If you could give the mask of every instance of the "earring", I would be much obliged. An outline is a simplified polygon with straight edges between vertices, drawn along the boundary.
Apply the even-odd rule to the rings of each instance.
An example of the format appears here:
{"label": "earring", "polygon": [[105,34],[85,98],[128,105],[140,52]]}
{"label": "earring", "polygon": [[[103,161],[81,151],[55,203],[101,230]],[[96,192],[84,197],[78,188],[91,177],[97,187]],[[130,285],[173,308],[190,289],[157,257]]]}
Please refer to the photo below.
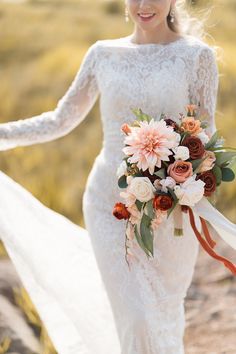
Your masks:
{"label": "earring", "polygon": [[125,21],[128,22],[129,22],[129,15],[127,7],[125,7]]}
{"label": "earring", "polygon": [[171,7],[170,16],[171,17],[170,22],[173,23],[174,21],[174,17],[175,13],[173,9]]}

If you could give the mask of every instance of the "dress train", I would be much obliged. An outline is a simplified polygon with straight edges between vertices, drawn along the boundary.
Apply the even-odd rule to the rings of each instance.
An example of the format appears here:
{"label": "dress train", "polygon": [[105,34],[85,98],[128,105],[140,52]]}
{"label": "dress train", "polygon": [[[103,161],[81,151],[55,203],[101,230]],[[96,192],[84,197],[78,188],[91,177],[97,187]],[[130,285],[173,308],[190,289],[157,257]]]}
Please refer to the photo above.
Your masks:
{"label": "dress train", "polygon": [[59,354],[90,354],[95,353],[102,354],[119,353],[119,343],[111,309],[100,275],[86,229],[74,223],[64,216],[47,207],[43,204],[28,191],[0,170],[0,236],[13,263],[43,322],[54,345]]}

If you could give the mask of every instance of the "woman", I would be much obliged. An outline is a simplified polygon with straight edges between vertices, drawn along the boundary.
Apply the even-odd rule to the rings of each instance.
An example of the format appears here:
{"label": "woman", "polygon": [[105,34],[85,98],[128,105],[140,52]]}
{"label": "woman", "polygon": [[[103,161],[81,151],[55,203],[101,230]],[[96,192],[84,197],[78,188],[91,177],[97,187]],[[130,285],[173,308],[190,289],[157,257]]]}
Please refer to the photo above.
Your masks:
{"label": "woman", "polygon": [[[161,224],[154,240],[154,258],[149,260],[134,239],[129,256],[131,265],[129,270],[124,255],[125,222],[119,221],[112,215],[113,205],[120,200],[116,171],[122,159],[123,136],[120,131],[121,124],[135,120],[130,108],[139,107],[145,112],[157,118],[163,111],[174,118],[191,102],[200,105],[200,114],[207,114],[209,121],[209,133],[215,132],[215,112],[218,83],[218,72],[214,50],[200,39],[181,30],[178,25],[177,11],[181,15],[181,0],[145,1],[126,0],[126,15],[131,17],[135,25],[133,33],[125,38],[98,40],[88,49],[77,75],[65,95],[59,101],[56,109],[33,117],[0,125],[0,149],[5,150],[17,147],[47,142],[66,135],[81,123],[93,106],[99,95],[104,137],[102,149],[96,159],[88,178],[83,199],[83,208],[86,230],[45,206],[24,188],[1,172],[1,210],[0,227],[1,237],[12,260],[42,319],[59,354],[120,354],[184,354],[183,338],[185,322],[184,311],[184,299],[191,282],[198,253],[199,245],[186,216],[184,216],[184,237],[173,237],[173,215]],[[224,217],[219,213],[219,221]],[[231,246],[236,241],[234,235]]]}

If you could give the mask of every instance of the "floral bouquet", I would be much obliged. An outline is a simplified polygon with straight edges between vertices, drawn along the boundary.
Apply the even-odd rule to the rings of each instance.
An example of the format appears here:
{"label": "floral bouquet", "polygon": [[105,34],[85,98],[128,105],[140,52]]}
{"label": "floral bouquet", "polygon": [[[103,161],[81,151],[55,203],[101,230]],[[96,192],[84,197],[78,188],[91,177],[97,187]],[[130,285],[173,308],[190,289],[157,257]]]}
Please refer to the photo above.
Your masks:
{"label": "floral bouquet", "polygon": [[[157,121],[147,114],[143,113],[141,109],[132,109],[137,119],[133,121],[131,125],[123,124],[120,130],[125,134],[123,151],[125,155],[117,171],[118,185],[123,191],[119,194],[126,202],[118,202],[114,205],[113,214],[116,218],[127,220],[126,229],[126,241],[135,237],[139,245],[148,257],[153,256],[153,244],[154,232],[165,219],[173,212],[174,224],[174,236],[183,236],[182,219],[182,212],[189,212],[190,222],[197,238],[208,253],[215,258],[222,261],[236,276],[236,266],[223,257],[219,256],[212,250],[216,243],[210,236],[205,219],[200,218],[205,236],[205,240],[196,227],[192,207],[204,197],[211,197],[222,181],[228,182],[234,180],[235,174],[230,167],[236,154],[236,148],[223,147],[224,139],[219,137],[217,130],[211,137],[207,132],[208,122],[197,117],[197,105],[190,104],[185,107],[187,114],[179,113],[179,118],[174,120],[162,113],[160,119]],[[126,242],[126,257],[128,247]]]}

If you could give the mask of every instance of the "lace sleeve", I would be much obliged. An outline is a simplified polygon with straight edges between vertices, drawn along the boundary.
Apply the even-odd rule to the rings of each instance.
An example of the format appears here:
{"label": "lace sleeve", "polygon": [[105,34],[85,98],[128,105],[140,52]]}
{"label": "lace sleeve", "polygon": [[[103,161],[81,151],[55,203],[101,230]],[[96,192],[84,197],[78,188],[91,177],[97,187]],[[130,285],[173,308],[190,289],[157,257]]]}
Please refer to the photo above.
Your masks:
{"label": "lace sleeve", "polygon": [[59,138],[67,134],[77,126],[86,116],[94,105],[99,94],[96,75],[96,53],[97,41],[89,47],[83,59],[79,69],[75,77],[65,95],[59,100],[55,109],[30,118],[22,119],[0,124],[0,150],[7,150],[19,146],[23,146],[46,142]]}
{"label": "lace sleeve", "polygon": [[190,101],[194,104],[198,105],[199,111],[199,115],[203,115],[204,119],[208,121],[209,125],[206,129],[207,133],[213,134],[216,129],[215,117],[215,113],[217,98],[219,79],[218,68],[215,55],[214,49],[210,47],[204,47],[197,58],[196,62],[196,66],[192,72],[193,77],[192,81],[190,85]]}

